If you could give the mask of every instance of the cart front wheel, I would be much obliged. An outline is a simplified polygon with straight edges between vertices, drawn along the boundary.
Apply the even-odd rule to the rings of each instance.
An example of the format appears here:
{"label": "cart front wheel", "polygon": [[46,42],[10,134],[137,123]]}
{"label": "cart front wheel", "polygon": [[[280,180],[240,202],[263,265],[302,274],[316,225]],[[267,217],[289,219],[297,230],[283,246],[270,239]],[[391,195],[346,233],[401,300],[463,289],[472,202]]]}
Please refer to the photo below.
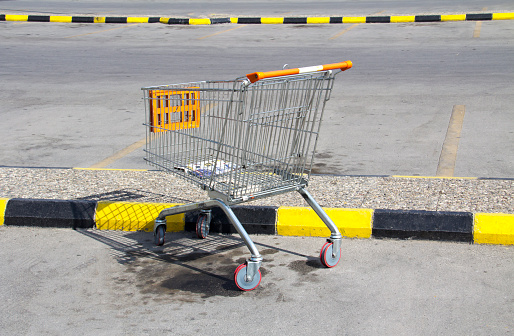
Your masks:
{"label": "cart front wheel", "polygon": [[256,273],[252,281],[247,281],[246,278],[246,269],[247,265],[245,264],[241,264],[235,271],[234,276],[235,282],[238,288],[243,291],[249,291],[253,290],[258,287],[260,283],[262,278],[260,270]]}
{"label": "cart front wheel", "polygon": [[323,265],[329,268],[335,267],[337,265],[340,260],[341,254],[341,250],[337,251],[336,255],[334,256],[332,255],[333,251],[333,244],[328,242],[323,245],[320,255],[320,260]]}
{"label": "cart front wheel", "polygon": [[196,225],[196,233],[197,237],[201,239],[205,239],[208,235],[209,234],[210,226],[209,215],[205,213],[201,213],[198,217]]}
{"label": "cart front wheel", "polygon": [[165,235],[166,227],[165,225],[161,225],[157,227],[155,231],[155,243],[157,246],[161,246],[164,244],[165,240]]}

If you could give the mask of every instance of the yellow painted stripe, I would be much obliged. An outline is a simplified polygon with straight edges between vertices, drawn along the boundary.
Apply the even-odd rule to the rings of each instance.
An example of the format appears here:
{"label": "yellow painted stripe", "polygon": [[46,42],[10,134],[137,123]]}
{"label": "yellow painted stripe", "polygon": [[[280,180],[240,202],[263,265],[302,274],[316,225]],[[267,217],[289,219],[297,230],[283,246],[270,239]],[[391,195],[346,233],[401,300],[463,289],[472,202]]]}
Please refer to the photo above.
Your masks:
{"label": "yellow painted stripe", "polygon": [[480,36],[482,24],[482,21],[477,21],[475,27],[473,34],[473,38],[479,38]]}
{"label": "yellow painted stripe", "polygon": [[366,23],[366,17],[343,17],[343,23]]}
{"label": "yellow painted stripe", "polygon": [[192,25],[210,25],[211,23],[210,19],[189,19],[189,24]]}
{"label": "yellow painted stripe", "polygon": [[461,14],[457,15],[441,15],[441,21],[465,21],[466,19],[466,14]]}
{"label": "yellow painted stripe", "polygon": [[105,23],[106,18],[104,17],[94,17],[94,23]]}
{"label": "yellow painted stripe", "polygon": [[475,214],[474,227],[474,242],[478,244],[493,244],[514,245],[514,214],[505,214],[497,213],[499,214],[479,213]]}
{"label": "yellow painted stripe", "polygon": [[397,178],[408,178],[427,179],[461,179],[474,180],[479,178],[477,177],[457,177],[437,176],[410,176],[396,175],[392,175],[392,177]]}
{"label": "yellow painted stripe", "polygon": [[149,17],[127,17],[127,23],[148,23],[149,21]]}
{"label": "yellow painted stripe", "polygon": [[168,24],[168,22],[170,18],[166,17],[160,17],[159,22],[164,24]]}
{"label": "yellow painted stripe", "polygon": [[359,23],[357,23],[345,29],[340,32],[329,38],[329,40],[333,40],[344,34],[349,31],[358,26],[359,26]]}
{"label": "yellow painted stripe", "polygon": [[[146,138],[144,138],[140,140],[117,152],[101,161],[92,165],[88,168],[104,168],[138,149],[142,147],[146,144]],[[113,28],[114,29],[118,29],[124,27],[130,27],[128,26],[121,26],[123,27]]]}
{"label": "yellow painted stripe", "polygon": [[390,22],[392,23],[409,22],[415,22],[415,16],[391,16],[390,18]]}
{"label": "yellow painted stripe", "polygon": [[124,169],[106,168],[87,168],[75,167],[71,169],[78,170],[88,170],[111,171],[148,171],[148,169]]}
{"label": "yellow painted stripe", "polygon": [[456,163],[457,155],[465,113],[465,105],[454,105],[452,111],[449,123],[440,155],[436,173],[436,176],[445,177],[453,177]]}
{"label": "yellow painted stripe", "polygon": [[330,17],[308,17],[307,20],[307,24],[326,24],[330,23]]}
{"label": "yellow painted stripe", "polygon": [[5,20],[8,21],[28,21],[28,15],[14,15],[6,14],[5,16]]}
{"label": "yellow painted stripe", "polygon": [[[162,210],[179,204],[147,203],[113,202],[104,202],[100,201],[97,206],[95,218],[96,228],[102,230],[144,231],[149,232],[153,230],[154,220]],[[180,214],[167,217],[167,232],[178,232],[184,230],[185,222],[185,214]]]}
{"label": "yellow painted stripe", "polygon": [[5,214],[6,207],[8,199],[6,199],[0,198],[0,226],[4,224]]}
{"label": "yellow painted stripe", "polygon": [[[330,231],[318,216],[311,208],[291,207],[279,207],[277,214],[277,234],[285,236],[312,236],[325,237],[330,236]],[[359,238],[370,238],[372,231],[372,223],[373,209],[352,209],[326,208],[325,211],[339,229],[344,237]]]}
{"label": "yellow painted stripe", "polygon": [[277,17],[273,18],[269,17],[271,18],[261,18],[261,23],[264,24],[282,24],[284,20],[284,18],[282,17]]}
{"label": "yellow painted stripe", "polygon": [[492,20],[513,20],[514,18],[514,12],[510,12],[512,13],[493,13]]}
{"label": "yellow painted stripe", "polygon": [[72,21],[72,16],[50,16],[50,22],[56,22],[67,23],[71,23]]}

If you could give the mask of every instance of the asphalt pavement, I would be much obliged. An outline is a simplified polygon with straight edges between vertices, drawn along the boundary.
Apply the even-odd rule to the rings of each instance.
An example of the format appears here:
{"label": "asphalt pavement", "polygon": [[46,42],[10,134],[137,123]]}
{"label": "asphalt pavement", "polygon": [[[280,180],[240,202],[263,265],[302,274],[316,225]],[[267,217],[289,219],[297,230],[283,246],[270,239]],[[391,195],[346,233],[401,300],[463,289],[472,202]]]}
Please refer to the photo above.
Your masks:
{"label": "asphalt pavement", "polygon": [[322,334],[355,335],[506,335],[514,331],[513,247],[418,241],[380,240],[344,240],[342,247],[342,258],[338,266],[332,269],[322,268],[317,255],[325,239],[296,237],[252,236],[264,257],[261,286],[251,292],[241,292],[234,285],[232,275],[237,265],[244,261],[246,252],[238,238],[230,235],[213,235],[204,240],[194,239],[192,233],[173,233],[164,247],[154,247],[151,234],[138,232],[28,228],[0,227],[0,302],[0,327],[4,335],[184,335],[198,334],[221,335],[240,335],[242,328],[247,335]]}
{"label": "asphalt pavement", "polygon": [[[1,22],[0,39],[2,43],[0,98],[4,103],[1,110],[0,140],[4,146],[0,154],[1,165],[33,167],[92,167],[101,163],[104,168],[146,168],[140,148],[133,149],[144,137],[144,108],[140,88],[144,86],[205,80],[233,79],[251,72],[281,69],[286,63],[290,68],[352,60],[353,68],[338,75],[330,100],[327,104],[317,150],[315,172],[327,174],[362,175],[410,175],[433,176],[437,174],[450,126],[461,126],[454,139],[459,139],[452,151],[453,176],[464,177],[510,178],[514,169],[512,119],[513,93],[512,53],[512,20],[505,21],[423,22],[376,24],[361,23],[312,25],[228,25],[195,26],[152,24],[107,24],[16,22]],[[256,16],[326,16],[452,14],[514,11],[510,2],[496,1],[485,8],[477,2],[423,3],[407,1],[380,4],[366,1],[341,4],[333,1],[314,6],[309,2],[221,4],[193,2],[189,11],[186,3],[144,5],[139,2],[94,4],[70,2],[35,3],[16,1],[2,3],[2,13],[15,14],[30,10],[28,14],[139,15],[179,17]],[[460,122],[450,124],[455,106],[465,112]]]}

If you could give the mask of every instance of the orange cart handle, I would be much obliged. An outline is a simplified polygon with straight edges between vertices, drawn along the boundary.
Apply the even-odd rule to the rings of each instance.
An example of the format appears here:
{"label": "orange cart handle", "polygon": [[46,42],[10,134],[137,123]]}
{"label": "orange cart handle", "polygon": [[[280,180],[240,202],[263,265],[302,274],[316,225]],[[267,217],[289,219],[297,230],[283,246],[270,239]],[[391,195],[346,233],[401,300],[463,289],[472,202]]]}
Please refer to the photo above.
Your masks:
{"label": "orange cart handle", "polygon": [[262,79],[275,77],[292,75],[309,72],[329,70],[339,69],[343,71],[348,69],[352,67],[352,63],[349,59],[348,61],[339,63],[328,64],[308,67],[281,70],[265,72],[257,72],[245,75],[250,81],[252,83]]}

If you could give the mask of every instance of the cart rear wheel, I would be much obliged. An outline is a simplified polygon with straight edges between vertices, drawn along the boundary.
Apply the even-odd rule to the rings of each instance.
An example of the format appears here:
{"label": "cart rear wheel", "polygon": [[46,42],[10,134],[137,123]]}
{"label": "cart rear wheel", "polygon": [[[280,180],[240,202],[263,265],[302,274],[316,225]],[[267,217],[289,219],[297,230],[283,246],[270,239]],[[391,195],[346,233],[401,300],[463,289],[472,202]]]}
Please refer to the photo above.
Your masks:
{"label": "cart rear wheel", "polygon": [[320,260],[322,264],[326,267],[329,267],[324,263],[324,259],[323,257],[324,251],[327,245],[331,243],[327,242],[323,245],[323,246],[320,252]]}
{"label": "cart rear wheel", "polygon": [[196,225],[196,234],[198,238],[204,239],[208,236],[210,228],[210,226],[209,215],[205,213],[201,213],[198,217]]}
{"label": "cart rear wheel", "polygon": [[165,240],[165,236],[166,226],[164,225],[160,225],[156,228],[155,233],[155,243],[157,246],[161,246],[164,244]]}
{"label": "cart rear wheel", "polygon": [[247,265],[245,264],[241,264],[240,266],[236,268],[234,275],[234,279],[237,286],[240,290],[245,291],[249,291],[253,290],[258,287],[260,283],[262,278],[260,270],[256,273],[252,281],[246,281],[246,269]]}
{"label": "cart rear wheel", "polygon": [[329,268],[335,267],[338,263],[340,260],[341,254],[341,250],[337,251],[336,256],[332,256],[333,247],[332,243],[326,242],[322,248],[320,255],[320,260],[323,265]]}

